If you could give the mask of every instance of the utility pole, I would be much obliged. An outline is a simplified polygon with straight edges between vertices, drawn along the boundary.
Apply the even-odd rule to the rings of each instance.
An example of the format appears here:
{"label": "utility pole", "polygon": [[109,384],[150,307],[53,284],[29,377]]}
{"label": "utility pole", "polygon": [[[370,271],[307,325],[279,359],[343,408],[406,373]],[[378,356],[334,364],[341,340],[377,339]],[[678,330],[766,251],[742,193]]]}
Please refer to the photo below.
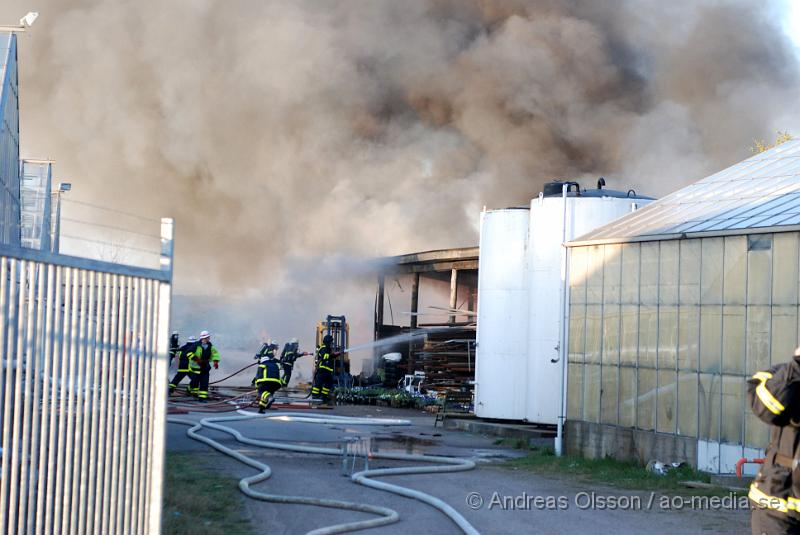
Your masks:
{"label": "utility pole", "polygon": [[61,217],[61,198],[63,194],[71,190],[71,183],[62,182],[58,184],[58,189],[52,193],[56,201],[56,215],[54,225],[54,235],[52,241],[52,252],[56,253],[60,253],[60,239]]}

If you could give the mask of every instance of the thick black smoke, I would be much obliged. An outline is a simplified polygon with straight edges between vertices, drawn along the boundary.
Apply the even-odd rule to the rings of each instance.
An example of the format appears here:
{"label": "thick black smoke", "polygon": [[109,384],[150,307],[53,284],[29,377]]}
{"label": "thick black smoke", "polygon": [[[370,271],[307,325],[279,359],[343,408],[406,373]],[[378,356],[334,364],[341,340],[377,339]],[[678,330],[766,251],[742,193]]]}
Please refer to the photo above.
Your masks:
{"label": "thick black smoke", "polygon": [[23,152],[54,156],[60,171],[76,183],[75,198],[120,206],[152,216],[175,215],[178,227],[177,290],[188,293],[319,296],[308,307],[310,317],[340,307],[341,294],[313,289],[335,285],[350,271],[338,260],[475,244],[479,208],[524,204],[551,178],[607,179],[610,185],[660,196],[747,156],[753,140],[796,125],[797,60],[780,22],[785,5],[736,1],[694,2],[622,1],[354,0],[335,2],[284,0],[89,0],[35,2],[6,0],[0,15],[13,21],[30,9],[42,12],[31,34],[20,40]]}

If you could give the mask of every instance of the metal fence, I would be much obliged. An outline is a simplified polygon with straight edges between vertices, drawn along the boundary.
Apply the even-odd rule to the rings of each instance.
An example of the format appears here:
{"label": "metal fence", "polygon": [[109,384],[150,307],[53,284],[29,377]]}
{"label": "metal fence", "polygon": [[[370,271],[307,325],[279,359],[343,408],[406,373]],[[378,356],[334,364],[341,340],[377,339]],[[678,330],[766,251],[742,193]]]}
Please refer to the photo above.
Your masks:
{"label": "metal fence", "polygon": [[160,531],[167,377],[167,348],[172,270],[173,220],[162,220],[162,270],[148,270],[0,245],[0,425],[2,429],[2,467],[0,473],[0,533],[71,534],[156,533]]}

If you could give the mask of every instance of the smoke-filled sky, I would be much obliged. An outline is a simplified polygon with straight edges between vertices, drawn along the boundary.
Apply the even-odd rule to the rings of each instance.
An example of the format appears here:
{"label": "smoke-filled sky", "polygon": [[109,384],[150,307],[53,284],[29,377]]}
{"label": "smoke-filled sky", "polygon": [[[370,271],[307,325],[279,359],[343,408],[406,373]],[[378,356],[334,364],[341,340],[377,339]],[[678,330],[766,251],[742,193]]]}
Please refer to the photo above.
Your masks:
{"label": "smoke-filled sky", "polygon": [[[14,22],[28,10],[41,11],[40,20],[20,41],[22,154],[55,158],[57,174],[72,178],[74,199],[110,205],[152,217],[171,215],[177,219],[177,292],[258,296],[272,311],[291,308],[333,312],[342,294],[363,286],[343,277],[353,269],[369,280],[358,259],[423,249],[475,245],[479,209],[526,203],[550,179],[579,178],[589,187],[602,174],[610,187],[660,196],[748,156],[754,138],[774,138],[778,129],[800,133],[797,106],[798,73],[795,47],[784,31],[786,6],[783,2],[689,1],[349,0],[334,3],[305,0],[3,0],[0,21]],[[369,285],[360,302],[372,306]],[[283,301],[294,296],[308,305]]]}

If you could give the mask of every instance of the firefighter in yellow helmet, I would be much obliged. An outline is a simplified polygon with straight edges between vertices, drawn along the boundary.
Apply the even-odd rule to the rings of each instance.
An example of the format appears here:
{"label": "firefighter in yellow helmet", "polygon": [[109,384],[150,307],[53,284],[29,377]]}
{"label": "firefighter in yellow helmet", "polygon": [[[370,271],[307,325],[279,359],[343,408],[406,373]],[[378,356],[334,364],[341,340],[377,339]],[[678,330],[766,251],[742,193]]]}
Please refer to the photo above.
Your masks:
{"label": "firefighter in yellow helmet", "polygon": [[774,534],[800,533],[800,347],[790,361],[778,364],[765,371],[756,372],[748,382],[748,399],[754,413],[769,426],[770,438],[762,467],[750,487],[749,497],[755,506],[752,510],[751,522],[752,534]]}
{"label": "firefighter in yellow helmet", "polygon": [[201,402],[206,401],[208,397],[209,376],[212,365],[216,369],[219,367],[220,355],[217,349],[211,342],[210,332],[206,331],[202,331],[199,336],[199,341],[190,356],[191,366],[190,366],[194,373],[190,387],[192,394],[199,398]]}

